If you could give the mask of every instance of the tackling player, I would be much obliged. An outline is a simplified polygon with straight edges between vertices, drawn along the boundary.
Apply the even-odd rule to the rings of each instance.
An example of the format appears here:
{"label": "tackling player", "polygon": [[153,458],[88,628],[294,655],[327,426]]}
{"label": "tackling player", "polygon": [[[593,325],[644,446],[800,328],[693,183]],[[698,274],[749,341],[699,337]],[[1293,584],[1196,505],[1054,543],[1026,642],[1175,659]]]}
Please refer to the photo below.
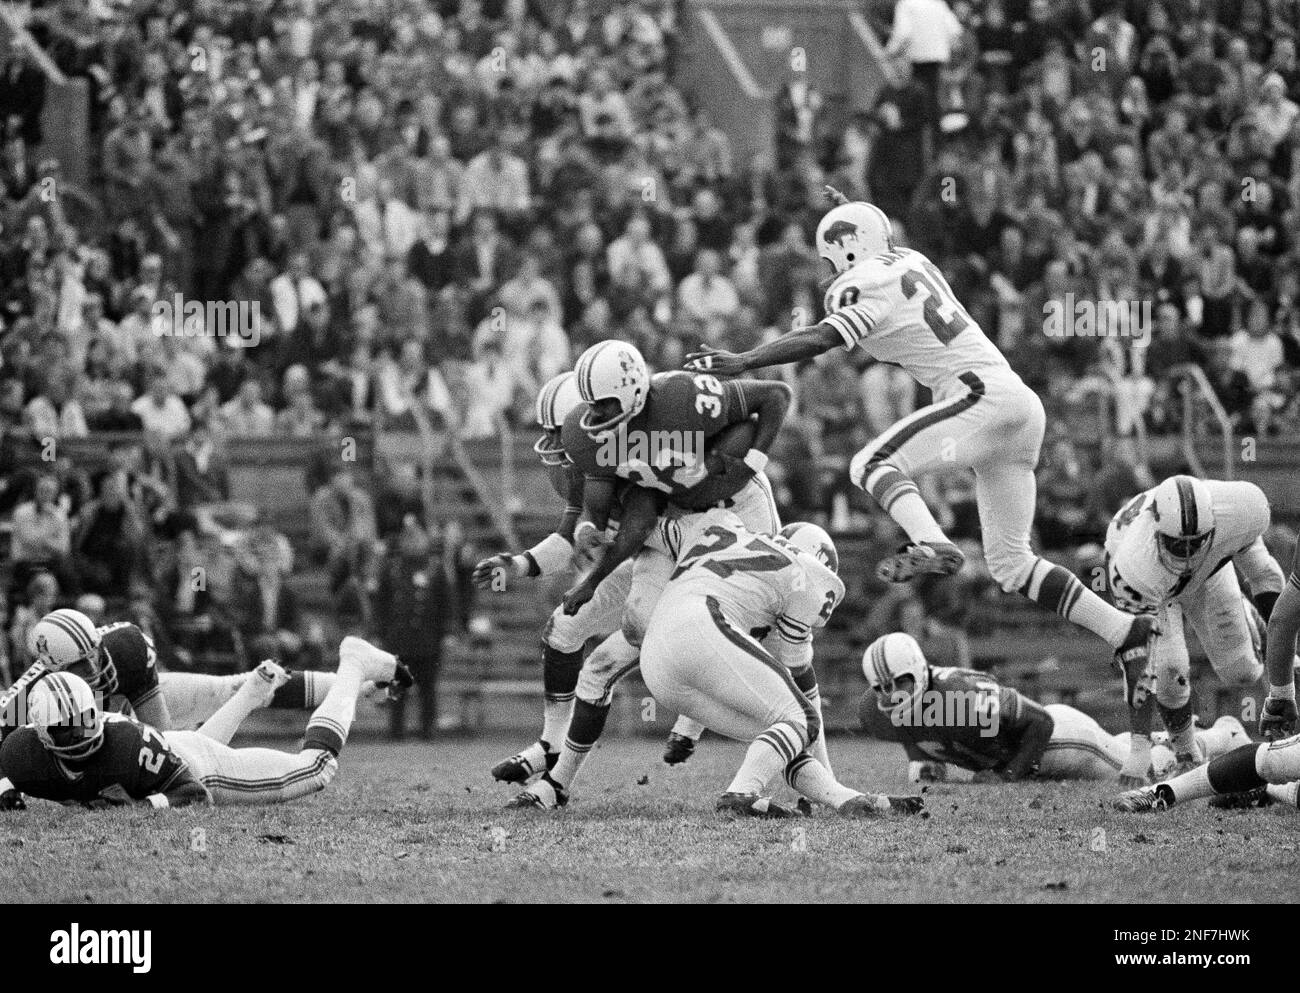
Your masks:
{"label": "tackling player", "polygon": [[[631,588],[632,564],[629,560],[605,579],[591,600],[571,615],[558,604],[543,630],[543,725],[540,739],[492,767],[491,774],[498,781],[524,784],[555,766],[574,710],[575,691],[583,664],[583,648],[592,637],[604,638],[620,630],[622,612]],[[481,589],[493,589],[500,577],[507,580],[556,574],[567,568],[573,558],[574,530],[582,510],[584,475],[566,454],[560,436],[565,417],[583,404],[573,371],[565,372],[545,383],[536,401],[536,419],[543,432],[533,446],[555,491],[566,503],[557,529],[532,548],[519,554],[501,553],[478,562],[472,578]],[[675,738],[693,745],[701,730],[692,721],[679,721],[670,736],[670,751]]]}
{"label": "tackling player", "polygon": [[730,512],[719,510],[661,523],[661,538],[677,565],[648,625],[641,663],[643,678],[656,699],[724,735],[750,743],[741,767],[717,803],[718,811],[743,816],[796,817],[794,810],[772,800],[766,791],[781,772],[791,787],[813,802],[824,804],[846,816],[872,816],[886,811],[917,812],[924,806],[919,796],[894,798],[855,792],[836,781],[826,758],[819,708],[800,687],[812,674],[813,632],[823,626],[844,595],[835,546],[823,529],[808,523],[790,524],[773,538],[751,532]]}
{"label": "tackling player", "polygon": [[688,357],[687,368],[731,377],[769,366],[806,361],[837,347],[860,347],[877,360],[897,364],[932,391],[935,402],[900,420],[853,457],[850,467],[851,482],[867,491],[908,535],[909,545],[878,568],[883,579],[902,583],[921,573],[951,574],[960,568],[964,556],[942,531],[913,481],[916,474],[939,463],[973,469],[985,555],[990,573],[1006,592],[1017,592],[1100,636],[1111,645],[1129,684],[1145,668],[1147,644],[1154,627],[1150,618],[1131,616],[1106,603],[1067,570],[1033,554],[1030,542],[1036,491],[1035,472],[1046,422],[1042,404],[956,299],[942,274],[925,255],[896,245],[888,217],[872,204],[848,202],[833,190],[837,205],[822,218],[816,233],[817,250],[836,272],[825,298],[825,319],[739,355],[706,347]]}
{"label": "tackling player", "polygon": [[[676,372],[651,376],[637,348],[623,341],[603,341],[585,351],[574,370],[583,405],[572,410],[561,427],[561,446],[583,476],[583,502],[586,519],[575,532],[579,555],[598,554],[594,569],[564,595],[564,613],[576,614],[629,559],[632,575],[618,630],[587,657],[579,674],[573,718],[555,766],[509,802],[508,807],[549,809],[567,803],[567,793],[604,728],[615,684],[637,665],[646,624],[674,566],[669,556],[645,544],[661,514],[680,515],[719,505],[732,509],[753,531],[772,535],[781,525],[764,472],[767,449],[777,436],[791,397],[785,384],[755,381],[722,384],[713,377]],[[605,534],[617,511],[619,529],[611,542]],[[731,452],[737,438],[746,441],[741,455]]]}
{"label": "tackling player", "polygon": [[364,682],[393,682],[402,668],[396,657],[354,637],[345,637],[340,645],[338,675],[324,700],[308,721],[302,748],[297,754],[262,748],[230,748],[227,743],[243,718],[255,708],[266,705],[288,675],[273,663],[262,663],[244,687],[198,731],[160,731],[124,715],[103,712],[90,685],[70,672],[55,672],[34,684],[26,694],[26,725],[11,732],[0,746],[0,767],[20,791],[40,799],[98,807],[147,803],[155,807],[180,806],[197,802],[236,805],[283,803],[319,791],[332,781],[354,717],[356,700]]}
{"label": "tackling player", "polygon": [[[1183,621],[1189,621],[1219,679],[1228,686],[1252,686],[1263,673],[1264,627],[1283,587],[1283,571],[1265,547],[1262,536],[1270,522],[1270,505],[1261,490],[1252,483],[1203,480],[1179,474],[1134,497],[1113,517],[1106,539],[1108,581],[1116,604],[1129,612],[1155,614],[1159,631],[1151,642],[1149,667],[1130,695],[1133,741],[1122,782],[1130,787],[1147,783],[1150,771],[1151,687],[1182,771],[1204,762],[1193,733],[1189,659]],[[1238,568],[1250,586],[1251,598],[1244,597],[1236,575]]]}
{"label": "tackling player", "polygon": [[[988,673],[965,669],[930,666],[916,640],[903,632],[879,637],[865,652],[861,666],[871,687],[859,703],[859,718],[863,729],[879,739],[901,743],[909,760],[909,778],[912,782],[949,779],[949,765],[970,771],[974,782],[1013,782],[1032,777],[1051,779],[1113,780],[1121,773],[1130,748],[1129,734],[1111,735],[1090,717],[1072,707],[1058,704],[1043,706],[994,680]],[[1218,754],[1249,738],[1238,720],[1224,716],[1209,731],[1197,731],[1197,739],[1207,754]],[[1176,757],[1162,738],[1153,749],[1148,741],[1148,757],[1161,771],[1172,769]]]}

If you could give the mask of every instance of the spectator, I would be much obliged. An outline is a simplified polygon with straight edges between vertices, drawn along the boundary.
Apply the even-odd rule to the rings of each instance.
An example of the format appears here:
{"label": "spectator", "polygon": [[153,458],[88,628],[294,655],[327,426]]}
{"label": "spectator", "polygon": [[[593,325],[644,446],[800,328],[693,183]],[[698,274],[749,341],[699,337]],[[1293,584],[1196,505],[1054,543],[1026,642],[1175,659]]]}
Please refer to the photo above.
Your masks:
{"label": "spectator", "polygon": [[173,440],[181,437],[189,431],[191,424],[190,415],[185,404],[172,388],[167,373],[159,368],[149,374],[146,393],[133,402],[130,409],[139,418],[144,430],[156,433],[167,440]]}
{"label": "spectator", "polygon": [[236,396],[221,406],[220,413],[223,429],[226,434],[236,437],[264,437],[273,434],[275,414],[271,407],[262,401],[261,383],[256,377],[250,376],[241,383]]}
{"label": "spectator", "polygon": [[37,659],[33,628],[39,620],[56,608],[60,595],[60,589],[57,579],[48,572],[36,572],[27,582],[25,592],[27,601],[14,610],[8,637],[11,650],[10,668],[15,678],[27,670]]}
{"label": "spectator", "polygon": [[927,120],[937,124],[940,71],[950,60],[954,46],[962,34],[962,27],[944,0],[899,0],[894,9],[892,30],[885,50],[888,57],[903,56],[910,65],[913,75],[924,88],[927,95],[930,108]]}
{"label": "spectator", "polygon": [[127,473],[119,470],[106,473],[100,481],[97,497],[82,508],[74,529],[72,546],[76,570],[84,590],[108,597],[121,597],[131,586],[142,566],[146,533],[146,518],[139,505],[129,494]]}
{"label": "spectator", "polygon": [[14,582],[19,586],[24,585],[28,577],[38,571],[47,571],[64,578],[64,586],[68,585],[68,559],[71,549],[71,534],[67,510],[60,498],[60,489],[57,477],[51,473],[43,473],[36,478],[31,500],[19,504],[14,511],[10,555],[15,567]]}
{"label": "spectator", "polygon": [[349,587],[355,587],[362,577],[372,555],[377,534],[377,522],[370,497],[358,484],[351,470],[345,466],[334,469],[328,483],[312,495],[310,511],[310,539],[313,556],[329,571],[331,592],[339,596]]}

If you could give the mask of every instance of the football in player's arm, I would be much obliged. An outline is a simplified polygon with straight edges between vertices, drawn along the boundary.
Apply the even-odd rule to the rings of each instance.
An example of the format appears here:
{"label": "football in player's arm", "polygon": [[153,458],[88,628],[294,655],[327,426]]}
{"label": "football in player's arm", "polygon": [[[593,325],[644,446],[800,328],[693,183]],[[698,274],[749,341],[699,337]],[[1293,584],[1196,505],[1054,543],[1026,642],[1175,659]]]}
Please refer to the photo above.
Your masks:
{"label": "football in player's arm", "polygon": [[1298,718],[1295,696],[1294,667],[1297,634],[1300,634],[1300,542],[1297,543],[1288,578],[1283,590],[1276,600],[1268,617],[1266,656],[1267,675],[1269,687],[1260,721],[1260,732],[1270,740],[1295,734]]}

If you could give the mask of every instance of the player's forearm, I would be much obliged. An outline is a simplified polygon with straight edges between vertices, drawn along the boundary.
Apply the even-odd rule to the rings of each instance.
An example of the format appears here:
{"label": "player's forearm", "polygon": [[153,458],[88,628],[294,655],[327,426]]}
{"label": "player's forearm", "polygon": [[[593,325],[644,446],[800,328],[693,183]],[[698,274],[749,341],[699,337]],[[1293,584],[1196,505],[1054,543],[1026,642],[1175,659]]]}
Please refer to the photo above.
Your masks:
{"label": "player's forearm", "polygon": [[1270,695],[1290,698],[1294,696],[1294,660],[1297,635],[1300,631],[1300,591],[1289,582],[1278,598],[1268,622],[1266,658]]}
{"label": "player's forearm", "polygon": [[769,452],[779,433],[792,401],[792,391],[787,384],[775,381],[753,384],[757,388],[749,389],[747,383],[746,395],[747,399],[752,397],[751,406],[757,415],[756,430],[752,448],[764,453]]}
{"label": "player's forearm", "polygon": [[597,586],[625,561],[632,557],[644,546],[654,527],[658,514],[658,509],[654,494],[647,490],[633,487],[625,500],[618,532],[588,577],[588,581],[592,587]]}
{"label": "player's forearm", "polygon": [[802,328],[741,354],[739,358],[745,371],[805,361],[830,350],[842,341],[838,331],[825,323]]}

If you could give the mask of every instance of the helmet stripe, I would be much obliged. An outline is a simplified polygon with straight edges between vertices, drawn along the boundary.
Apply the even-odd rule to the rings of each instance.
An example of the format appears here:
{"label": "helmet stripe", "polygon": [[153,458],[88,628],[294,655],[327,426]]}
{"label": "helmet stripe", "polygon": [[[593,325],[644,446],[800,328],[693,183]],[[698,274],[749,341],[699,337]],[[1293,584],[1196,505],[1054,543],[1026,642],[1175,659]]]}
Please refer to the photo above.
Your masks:
{"label": "helmet stripe", "polygon": [[1175,479],[1180,504],[1181,532],[1182,536],[1196,536],[1199,532],[1199,525],[1195,491],[1189,478],[1182,476]]}
{"label": "helmet stripe", "polygon": [[43,619],[68,634],[82,655],[88,655],[94,647],[79,626],[58,611],[54,611]]}

